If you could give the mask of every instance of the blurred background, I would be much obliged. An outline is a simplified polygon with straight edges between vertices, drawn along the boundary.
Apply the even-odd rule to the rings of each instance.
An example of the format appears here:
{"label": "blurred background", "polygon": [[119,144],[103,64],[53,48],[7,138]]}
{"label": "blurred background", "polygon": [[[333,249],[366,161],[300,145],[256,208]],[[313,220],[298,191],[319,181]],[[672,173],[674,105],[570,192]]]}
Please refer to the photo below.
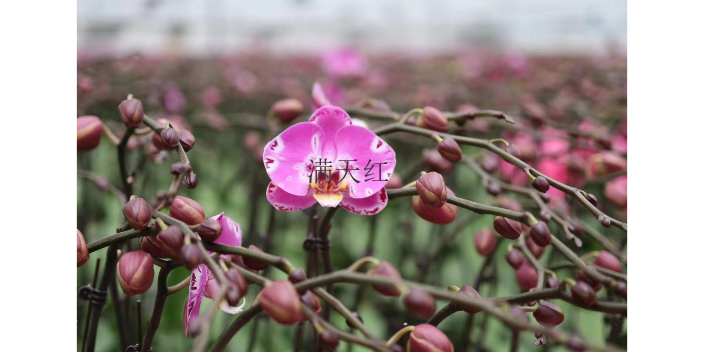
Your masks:
{"label": "blurred background", "polygon": [[[476,108],[504,110],[517,120],[520,132],[498,121],[473,120],[453,132],[483,138],[527,139],[524,149],[535,148],[530,163],[553,161],[566,173],[565,179],[606,200],[604,187],[590,170],[594,156],[609,152],[626,160],[626,1],[598,0],[403,1],[399,0],[353,1],[292,0],[246,1],[78,0],[77,104],[79,115],[98,115],[119,137],[124,131],[116,106],[130,93],[143,101],[146,115],[170,120],[176,127],[193,131],[197,142],[189,156],[200,181],[196,190],[180,189],[180,194],[198,200],[210,217],[223,211],[242,226],[245,246],[253,244],[289,258],[297,267],[306,267],[304,242],[307,214],[275,212],[263,196],[269,179],[261,166],[261,147],[272,137],[265,116],[273,103],[286,97],[300,100],[307,109],[297,121],[306,121],[312,109],[311,88],[318,81],[334,105],[400,112],[429,105],[448,111]],[[331,234],[333,265],[337,270],[370,253],[397,266],[405,278],[441,286],[473,284],[483,260],[474,247],[474,234],[492,224],[492,218],[460,210],[454,223],[445,226],[433,225],[415,216],[409,199],[394,201],[377,217],[364,217],[341,211],[335,215]],[[78,227],[90,242],[112,234],[122,223],[121,202],[105,184],[119,185],[116,147],[106,137],[95,151],[78,153]],[[480,177],[463,165],[442,166],[432,160],[433,142],[404,135],[384,137],[397,151],[397,172],[407,184],[422,171],[443,166],[447,184],[460,196],[484,203],[519,206],[538,213],[526,199],[507,193],[495,197],[487,193]],[[406,313],[399,300],[382,297],[370,289],[341,284],[334,291],[345,304],[359,312],[371,330],[386,338],[405,325],[421,322]],[[510,331],[494,320],[478,314],[470,324],[466,314],[455,314],[439,326],[453,341],[457,351],[504,351],[509,349]],[[157,192],[169,188],[169,168],[177,156],[153,149],[148,135],[130,140],[128,163],[135,172],[135,193],[151,201]],[[248,324],[229,344],[228,351],[291,351],[296,330],[261,317],[256,324]],[[154,343],[156,350],[187,351],[193,342],[184,338],[182,317],[186,291],[168,297],[162,322]],[[581,334],[590,342],[604,343],[613,329],[603,315],[556,302],[567,314],[562,329]],[[479,290],[486,297],[520,293],[511,267],[505,262],[506,242],[496,248],[493,278]],[[121,350],[113,301],[109,300],[102,313],[97,351]],[[557,199],[550,204],[596,227],[596,221],[577,207],[570,213],[568,201]],[[102,249],[78,273],[78,285],[90,283],[96,258],[106,255]],[[214,340],[234,317],[218,311],[211,334]],[[141,298],[146,322],[153,306],[156,285]],[[626,205],[603,201],[605,209],[626,221]],[[495,176],[519,184],[527,182],[503,167]],[[80,343],[87,304],[79,302],[77,339]],[[602,249],[590,236],[585,238],[579,253]],[[189,274],[182,268],[169,275],[169,284],[176,284]],[[134,324],[135,299],[120,305]],[[532,334],[521,334],[521,350],[533,350]],[[545,141],[568,140],[566,149],[550,150]],[[612,227],[602,231],[619,243],[623,236]],[[542,259],[546,265],[560,260],[548,250]],[[306,328],[305,350],[312,350],[310,327]],[[332,323],[346,328],[343,318],[333,313]],[[577,133],[592,136],[594,140],[567,139]],[[625,328],[613,341],[625,346]],[[482,151],[465,147],[465,156],[480,155]],[[259,289],[252,286],[246,302],[251,303]],[[564,347],[547,345],[544,350],[564,351]],[[273,278],[282,279],[281,273],[271,271]],[[135,328],[130,328],[131,339],[136,341]],[[372,128],[384,122],[369,120]],[[139,249],[136,240],[128,248]],[[205,299],[202,311],[212,302]],[[349,350],[344,342],[338,350]]]}

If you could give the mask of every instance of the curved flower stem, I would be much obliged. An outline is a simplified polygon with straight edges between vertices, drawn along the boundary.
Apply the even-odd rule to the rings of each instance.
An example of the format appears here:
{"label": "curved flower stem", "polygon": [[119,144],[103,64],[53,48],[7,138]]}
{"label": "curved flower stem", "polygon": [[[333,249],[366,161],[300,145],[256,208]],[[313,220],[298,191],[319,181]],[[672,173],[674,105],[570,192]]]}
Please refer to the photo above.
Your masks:
{"label": "curved flower stem", "polygon": [[128,174],[126,162],[126,152],[128,141],[134,132],[134,128],[128,128],[122,138],[118,146],[118,161],[120,172],[122,186],[122,190],[126,198],[129,199],[133,193],[133,180],[130,180],[131,176]]}
{"label": "curved flower stem", "polygon": [[96,251],[109,246],[113,244],[121,243],[128,240],[145,236],[155,236],[158,232],[154,229],[149,226],[146,230],[140,231],[132,229],[120,232],[114,235],[106,237],[102,239],[92,242],[87,245],[89,253]]}
{"label": "curved flower stem", "polygon": [[[521,169],[531,173],[535,176],[541,176],[545,177],[551,186],[574,198],[588,210],[597,218],[605,222],[609,222],[625,232],[627,231],[627,224],[610,217],[594,206],[587,200],[580,189],[567,185],[549,177],[533,167],[487,140],[440,133],[440,136],[444,138],[448,136],[453,138],[458,143],[483,148],[497,155],[506,161]],[[405,132],[423,136],[430,138],[438,132],[413,126],[397,123],[393,123],[380,127],[372,132],[380,136],[386,134],[397,132]]]}
{"label": "curved flower stem", "polygon": [[167,295],[171,295],[176,293],[189,286],[190,281],[190,277],[185,277],[182,281],[175,285],[171,286],[168,287],[167,291]]}
{"label": "curved flower stem", "polygon": [[[595,267],[596,270],[601,273],[622,281],[627,282],[627,275],[604,268],[599,267]],[[566,262],[559,262],[554,264],[550,266],[550,270],[558,270],[562,269],[575,267],[574,263],[564,261]]]}

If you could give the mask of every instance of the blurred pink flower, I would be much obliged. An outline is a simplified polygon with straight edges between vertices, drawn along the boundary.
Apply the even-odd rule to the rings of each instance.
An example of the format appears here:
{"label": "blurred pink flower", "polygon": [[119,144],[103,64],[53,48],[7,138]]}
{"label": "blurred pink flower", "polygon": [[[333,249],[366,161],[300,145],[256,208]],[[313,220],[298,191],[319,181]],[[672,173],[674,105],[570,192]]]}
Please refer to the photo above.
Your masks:
{"label": "blurred pink flower", "polygon": [[366,72],[368,68],[367,60],[362,54],[355,50],[351,49],[340,49],[327,52],[323,55],[322,62],[323,69],[330,77],[337,78],[357,78],[363,76]]}
{"label": "blurred pink flower", "polygon": [[222,100],[222,96],[221,92],[219,88],[214,86],[210,86],[205,89],[201,94],[201,102],[204,106],[212,108],[220,104]]}
{"label": "blurred pink flower", "polygon": [[170,114],[179,114],[185,109],[186,105],[186,100],[182,92],[176,87],[165,89],[163,97],[163,105],[165,110]]}
{"label": "blurred pink flower", "polygon": [[[394,149],[368,129],[353,125],[349,115],[339,107],[324,106],[313,113],[309,121],[293,125],[269,142],[264,149],[263,160],[265,168],[272,181],[267,188],[267,200],[277,209],[283,211],[294,211],[308,208],[317,202],[324,207],[335,207],[339,205],[351,212],[368,215],[379,213],[386,205],[388,201],[384,187],[386,181],[373,180],[389,180],[393,172],[396,162]],[[366,165],[370,163],[386,163],[372,168]],[[320,163],[327,160],[327,164]]]}
{"label": "blurred pink flower", "polygon": [[[568,183],[569,177],[569,172],[568,165],[564,162],[556,158],[548,157],[549,158],[544,158],[536,165],[536,169],[557,181],[563,183]],[[565,194],[552,186],[547,193],[553,199],[562,200],[565,198]]]}
{"label": "blurred pink flower", "polygon": [[[184,332],[187,337],[189,325],[197,320],[199,314],[201,302],[203,297],[213,299],[218,294],[219,288],[219,284],[212,273],[205,264],[201,264],[196,269],[192,271],[188,296],[184,310]],[[230,246],[241,246],[242,242],[242,233],[240,227],[235,221],[221,213],[211,218],[218,220],[222,227],[222,233],[214,243]],[[226,299],[220,302],[219,308],[227,313],[234,314],[241,312],[245,302],[243,298],[241,306],[233,307],[228,304]],[[222,255],[221,257],[229,257],[232,255]]]}
{"label": "blurred pink flower", "polygon": [[627,207],[627,176],[621,176],[610,181],[606,184],[604,193],[608,201],[618,207]]}

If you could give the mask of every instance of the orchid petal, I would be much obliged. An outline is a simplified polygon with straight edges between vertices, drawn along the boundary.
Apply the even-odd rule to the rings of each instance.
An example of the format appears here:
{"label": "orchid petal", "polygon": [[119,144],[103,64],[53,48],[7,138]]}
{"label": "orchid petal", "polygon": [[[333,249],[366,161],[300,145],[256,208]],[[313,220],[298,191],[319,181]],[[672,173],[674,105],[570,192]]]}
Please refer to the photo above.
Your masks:
{"label": "orchid petal", "polygon": [[195,322],[198,317],[203,294],[204,295],[207,284],[209,271],[205,265],[206,264],[201,264],[192,272],[190,281],[188,298],[184,310],[184,334],[188,337],[188,328],[189,324]]}
{"label": "orchid petal", "polygon": [[388,202],[388,198],[385,190],[383,187],[380,191],[369,197],[363,198],[344,197],[340,204],[345,210],[358,214],[365,215],[373,215],[378,213],[385,208]]}
{"label": "orchid petal", "polygon": [[288,193],[275,185],[274,182],[270,182],[267,188],[266,197],[270,204],[280,211],[295,211],[304,209],[309,207],[316,203],[316,199],[309,195],[299,196]]}
{"label": "orchid petal", "polygon": [[213,243],[220,244],[231,246],[241,246],[242,242],[242,232],[240,226],[232,219],[224,215],[224,212],[210,218],[215,219],[221,224],[222,229],[221,235]]}
{"label": "orchid petal", "polygon": [[317,200],[320,205],[324,207],[336,207],[343,199],[343,195],[337,191],[333,193],[314,193],[313,195],[315,200]]}
{"label": "orchid petal", "polygon": [[[388,181],[393,173],[396,162],[394,150],[384,141],[371,131],[362,127],[352,125],[341,128],[335,136],[337,151],[338,168],[347,168],[355,180],[349,180],[348,189],[349,195],[353,198],[367,198],[380,191]],[[347,160],[354,160],[347,165]],[[381,167],[376,163],[382,163]]]}
{"label": "orchid petal", "polygon": [[314,104],[316,108],[320,108],[327,105],[332,105],[326,95],[321,85],[317,82],[313,85],[312,91],[312,95]]}
{"label": "orchid petal", "polygon": [[311,161],[316,162],[321,158],[322,146],[326,138],[322,128],[314,123],[304,122],[291,126],[267,144],[263,153],[263,162],[268,175],[275,184],[289,193],[300,196],[307,195],[310,187],[310,174],[314,171]]}
{"label": "orchid petal", "polygon": [[330,160],[335,160],[336,152],[336,140],[334,137],[340,129],[346,126],[352,125],[351,117],[341,108],[332,106],[324,106],[315,111],[309,120],[309,122],[318,125],[323,131],[326,137],[322,143],[321,156],[322,158]]}

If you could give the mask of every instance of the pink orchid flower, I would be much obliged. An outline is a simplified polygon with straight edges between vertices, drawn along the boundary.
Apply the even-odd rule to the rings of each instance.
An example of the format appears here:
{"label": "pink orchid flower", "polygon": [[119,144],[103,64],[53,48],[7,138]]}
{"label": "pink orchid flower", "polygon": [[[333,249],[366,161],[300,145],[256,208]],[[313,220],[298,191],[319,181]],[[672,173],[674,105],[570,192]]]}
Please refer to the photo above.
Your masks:
{"label": "pink orchid flower", "polygon": [[335,78],[354,78],[363,76],[366,72],[368,67],[367,60],[362,54],[355,50],[351,49],[343,49],[326,52],[323,56],[322,61],[323,68],[328,75]]}
{"label": "pink orchid flower", "polygon": [[[201,264],[192,272],[190,281],[188,298],[184,310],[184,333],[188,336],[188,325],[196,321],[199,315],[200,307],[203,296],[207,298],[213,299],[218,293],[220,286],[214,275],[205,264]],[[215,243],[231,246],[241,246],[242,242],[242,233],[240,227],[235,221],[221,213],[211,218],[218,220],[222,227],[222,232],[219,238],[213,242]],[[230,314],[235,314],[241,312],[245,303],[244,298],[241,305],[236,307],[230,306],[225,299],[219,305],[220,309]],[[223,258],[231,255],[222,255]]]}
{"label": "pink orchid flower", "polygon": [[[264,166],[272,181],[267,188],[266,199],[277,209],[283,211],[296,211],[310,207],[317,202],[323,207],[335,207],[340,204],[344,209],[357,214],[371,215],[380,212],[386,205],[388,201],[384,186],[392,175],[396,162],[394,150],[384,141],[368,129],[354,125],[349,115],[339,107],[325,106],[314,112],[308,122],[298,123],[288,128],[266,145],[263,155]],[[320,162],[325,160],[332,162],[324,169],[330,173],[324,174]]]}

